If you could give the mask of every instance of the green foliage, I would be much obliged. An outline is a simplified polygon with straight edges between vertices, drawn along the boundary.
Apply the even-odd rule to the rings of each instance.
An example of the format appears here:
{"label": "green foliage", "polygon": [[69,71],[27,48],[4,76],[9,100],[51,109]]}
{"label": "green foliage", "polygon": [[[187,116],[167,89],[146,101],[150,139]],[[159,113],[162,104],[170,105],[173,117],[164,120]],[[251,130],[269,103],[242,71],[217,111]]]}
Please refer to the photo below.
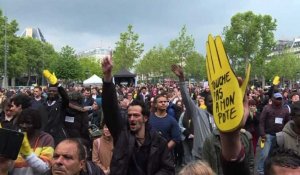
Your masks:
{"label": "green foliage", "polygon": [[184,68],[188,79],[192,77],[198,80],[206,79],[205,62],[204,57],[195,51],[195,42],[193,37],[187,34],[187,30],[184,25],[180,32],[178,37],[170,41],[169,46],[166,48],[160,45],[151,49],[145,54],[143,58],[136,66],[136,71],[137,73],[145,75],[149,77],[159,78],[166,77],[171,77],[175,78],[173,74],[170,70],[171,64],[181,64]]}
{"label": "green foliage", "polygon": [[28,78],[27,85],[29,85],[29,77],[33,75],[37,75],[36,76],[41,78],[43,69],[49,68],[53,60],[56,60],[57,56],[57,55],[52,45],[40,41],[29,37],[25,37],[27,38],[17,38],[15,44],[16,52],[12,54],[9,60],[8,66],[8,70],[10,73],[10,77],[27,76]]}
{"label": "green foliage", "polygon": [[170,49],[172,56],[176,64],[180,63],[183,66],[186,59],[187,58],[195,51],[195,41],[192,35],[187,35],[187,31],[186,26],[183,26],[179,34],[179,37],[174,39],[175,40],[171,40],[169,44],[168,49]]}
{"label": "green foliage", "polygon": [[56,52],[51,44],[47,43],[43,43],[42,48],[42,57],[44,66],[43,64],[42,68],[44,69],[48,68],[49,69],[54,70],[54,66],[57,61],[59,56],[57,52]]}
{"label": "green foliage", "polygon": [[292,54],[284,53],[286,54],[279,55],[275,57],[272,58],[266,65],[266,79],[271,79],[276,75],[277,75],[285,79],[292,80],[296,80],[300,78],[300,77],[297,77],[300,69],[300,57],[299,59],[296,55]]}
{"label": "green foliage", "polygon": [[[42,58],[41,60],[42,51],[41,47],[42,43],[39,41],[28,37],[26,38],[21,38],[19,39],[20,45],[20,47],[18,47],[18,52],[21,53],[18,58],[24,61],[22,63],[23,68],[27,75],[28,76],[27,85],[29,85],[29,81],[32,74],[33,75],[35,73],[39,73],[41,72],[40,68],[42,67]],[[14,64],[10,66],[13,66],[14,69]]]}
{"label": "green foliage", "polygon": [[140,58],[141,55],[143,51],[144,44],[139,42],[138,43],[139,35],[133,32],[133,27],[134,26],[130,25],[128,27],[128,31],[120,34],[120,39],[116,44],[116,48],[114,54],[113,53],[114,59],[114,73],[117,72],[123,68],[129,69],[132,68],[136,60],[136,59]]}
{"label": "green foliage", "polygon": [[275,46],[274,33],[273,33],[276,29],[276,20],[273,20],[271,16],[267,15],[257,15],[250,11],[243,13],[238,13],[231,18],[231,25],[224,28],[223,34],[225,38],[224,44],[227,52],[232,61],[232,64],[238,74],[243,73],[248,62],[252,63],[252,67],[257,67],[256,72],[252,71],[252,75],[262,75],[264,68],[264,59],[271,53],[271,49]]}
{"label": "green foliage", "polygon": [[[18,61],[15,57],[17,50],[16,44],[18,39],[16,35],[15,34],[18,30],[18,25],[15,19],[9,22],[6,16],[3,16],[3,14],[1,10],[0,11],[0,47],[0,64],[1,62],[0,70],[3,75],[4,71],[4,67],[2,63],[4,62],[5,53],[4,49],[5,41],[5,31],[6,29],[6,33],[7,53],[7,61],[8,69],[7,67],[8,72],[8,76],[10,77],[16,74],[20,74],[20,72],[22,72],[22,63],[21,59],[19,63],[17,63]],[[14,68],[11,67],[14,65]],[[16,63],[16,65],[13,64]]]}
{"label": "green foliage", "polygon": [[[1,46],[3,46],[5,38],[4,37],[5,32],[4,31],[6,25],[6,37],[8,48],[7,64],[8,76],[9,78],[26,76],[29,77],[32,75],[37,75],[37,77],[42,76],[42,71],[44,67],[49,67],[51,61],[56,59],[57,55],[52,45],[47,43],[42,42],[28,37],[24,38],[17,37],[15,34],[18,30],[18,23],[14,20],[8,22],[6,17],[2,16],[2,12],[0,9],[0,23],[1,29],[0,36],[0,40]],[[4,57],[4,47],[1,47],[0,48],[0,62],[3,63]],[[0,66],[0,70],[3,74],[3,66]],[[27,86],[29,83],[29,79],[28,77]]]}
{"label": "green foliage", "polygon": [[191,78],[195,78],[196,80],[200,80],[207,79],[206,72],[205,58],[197,52],[195,51],[194,50],[186,60],[186,64],[184,68],[187,75]]}
{"label": "green foliage", "polygon": [[147,52],[144,56],[142,60],[136,66],[136,72],[140,74],[149,75],[147,76],[158,77],[163,75],[161,74],[165,74],[169,72],[167,72],[170,68],[171,63],[172,65],[172,60],[170,60],[170,51],[164,48],[161,45],[157,47],[154,47]]}
{"label": "green foliage", "polygon": [[88,78],[94,74],[98,75],[100,77],[104,76],[100,68],[100,63],[95,59],[97,58],[85,57],[81,57],[83,58],[79,58],[79,62],[82,68],[81,80],[84,80]]}
{"label": "green foliage", "polygon": [[66,46],[62,48],[57,60],[55,64],[54,65],[54,70],[53,70],[58,78],[66,80],[67,82],[71,80],[80,80],[82,77],[82,72],[83,72],[82,68],[78,59],[76,58],[74,49],[69,46]]}

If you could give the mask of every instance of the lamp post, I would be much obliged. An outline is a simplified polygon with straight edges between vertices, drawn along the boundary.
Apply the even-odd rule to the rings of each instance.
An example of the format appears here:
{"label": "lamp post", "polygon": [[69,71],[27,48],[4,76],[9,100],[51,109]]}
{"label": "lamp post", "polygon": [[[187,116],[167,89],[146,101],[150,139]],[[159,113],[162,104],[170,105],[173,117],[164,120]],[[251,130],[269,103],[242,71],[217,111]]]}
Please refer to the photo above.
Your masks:
{"label": "lamp post", "polygon": [[297,88],[299,88],[300,80],[300,72],[297,72],[296,75],[296,80]]}
{"label": "lamp post", "polygon": [[4,25],[4,74],[3,78],[2,87],[6,89],[8,86],[7,71],[7,64],[8,50],[7,35],[6,19],[7,19],[5,16]]}

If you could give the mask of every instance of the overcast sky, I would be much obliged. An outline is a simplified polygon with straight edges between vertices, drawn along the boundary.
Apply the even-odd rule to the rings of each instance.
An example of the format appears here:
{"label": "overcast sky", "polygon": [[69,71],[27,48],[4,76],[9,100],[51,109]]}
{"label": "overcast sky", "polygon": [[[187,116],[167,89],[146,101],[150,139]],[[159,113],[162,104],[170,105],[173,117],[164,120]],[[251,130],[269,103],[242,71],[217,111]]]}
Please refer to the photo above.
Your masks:
{"label": "overcast sky", "polygon": [[145,51],[160,44],[167,46],[169,41],[177,37],[183,25],[187,26],[188,33],[194,36],[197,50],[202,54],[205,54],[205,42],[209,33],[214,35],[221,34],[224,27],[230,24],[230,20],[232,16],[239,12],[245,12],[250,10],[257,14],[268,14],[277,20],[277,30],[275,34],[276,39],[292,39],[300,35],[299,12],[300,0],[198,0],[0,0],[0,7],[9,20],[16,19],[19,24],[19,35],[27,27],[39,27],[43,33],[46,40],[54,46],[59,51],[61,47],[68,45],[74,48],[77,52],[97,47],[115,47],[115,43],[119,40],[120,33],[127,31],[127,25],[132,24],[134,28],[134,32],[139,34],[140,38],[139,41],[145,44]]}

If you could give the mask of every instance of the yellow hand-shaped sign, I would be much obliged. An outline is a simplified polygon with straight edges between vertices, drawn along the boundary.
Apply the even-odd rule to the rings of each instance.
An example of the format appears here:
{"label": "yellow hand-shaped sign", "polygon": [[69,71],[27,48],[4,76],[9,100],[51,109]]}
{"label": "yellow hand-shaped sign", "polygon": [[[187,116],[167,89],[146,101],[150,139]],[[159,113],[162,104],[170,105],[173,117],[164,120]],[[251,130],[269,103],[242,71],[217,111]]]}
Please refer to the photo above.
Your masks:
{"label": "yellow hand-shaped sign", "polygon": [[54,73],[52,74],[48,71],[50,70],[44,70],[43,73],[44,77],[48,80],[51,85],[55,85],[57,82],[58,81],[57,78]]}
{"label": "yellow hand-shaped sign", "polygon": [[273,80],[273,85],[278,85],[280,82],[280,77],[279,76],[275,76]]}
{"label": "yellow hand-shaped sign", "polygon": [[209,85],[211,92],[213,100],[213,113],[215,122],[219,130],[223,132],[229,132],[234,130],[238,128],[242,122],[244,113],[243,100],[247,84],[249,79],[250,69],[250,64],[247,70],[245,79],[243,82],[242,86],[240,86],[237,78],[231,67],[228,59],[220,36],[218,36],[214,39],[210,34],[208,37],[208,41],[206,44],[206,50],[207,54],[206,61],[206,66],[208,78]]}

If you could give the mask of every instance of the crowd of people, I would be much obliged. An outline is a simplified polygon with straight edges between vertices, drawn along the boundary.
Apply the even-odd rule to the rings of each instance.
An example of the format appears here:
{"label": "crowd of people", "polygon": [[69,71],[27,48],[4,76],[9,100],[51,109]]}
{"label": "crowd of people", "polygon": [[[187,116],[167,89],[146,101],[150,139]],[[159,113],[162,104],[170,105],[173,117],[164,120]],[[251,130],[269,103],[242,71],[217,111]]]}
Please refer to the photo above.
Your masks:
{"label": "crowd of people", "polygon": [[213,100],[208,84],[204,87],[188,84],[185,80],[183,69],[177,65],[173,65],[170,69],[178,79],[177,83],[165,85],[161,84],[151,84],[129,87],[114,84],[112,73],[113,66],[112,57],[106,57],[102,63],[103,77],[103,85],[99,87],[76,87],[64,88],[58,81],[54,74],[44,73],[50,85],[45,90],[38,86],[31,89],[16,92],[12,90],[2,90],[0,94],[1,110],[0,127],[23,132],[24,138],[17,159],[12,160],[0,155],[0,174],[20,175],[59,174],[73,175],[94,174],[129,175],[177,174],[184,175],[232,175],[236,174],[269,175],[300,174],[300,103],[298,90],[280,89],[276,81],[268,91],[253,86],[247,90],[244,101],[244,121],[240,127],[230,132],[221,132],[215,124],[213,114]]}

